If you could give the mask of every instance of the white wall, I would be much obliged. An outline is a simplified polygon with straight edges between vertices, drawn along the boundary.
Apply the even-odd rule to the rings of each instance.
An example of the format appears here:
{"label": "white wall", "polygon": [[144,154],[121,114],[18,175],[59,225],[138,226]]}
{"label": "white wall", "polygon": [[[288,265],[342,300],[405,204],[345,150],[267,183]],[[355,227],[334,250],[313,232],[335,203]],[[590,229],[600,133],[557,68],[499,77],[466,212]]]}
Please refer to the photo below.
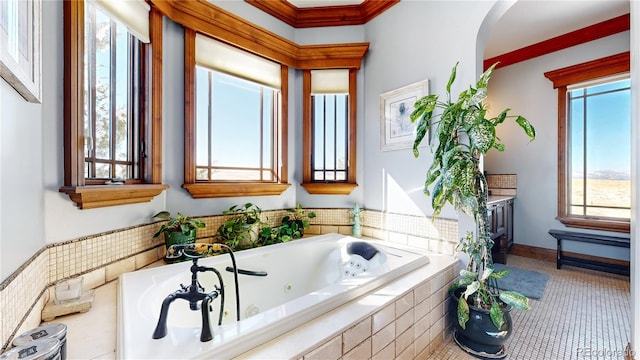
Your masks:
{"label": "white wall", "polygon": [[[25,141],[23,137],[16,137],[14,142],[19,141],[14,147],[19,151],[38,150],[38,189],[43,200],[38,203],[33,202],[25,203],[16,216],[26,219],[34,218],[35,210],[28,209],[28,205],[37,208],[41,218],[37,221],[40,237],[40,245],[70,240],[78,237],[149,222],[151,215],[164,208],[164,194],[157,197],[149,203],[85,210],[78,209],[68,196],[57,191],[63,184],[63,68],[63,14],[61,1],[43,1],[42,32],[42,51],[43,95],[42,110],[33,129],[42,134],[42,138]],[[19,102],[14,102],[18,114],[22,114],[24,108],[31,105]],[[13,168],[2,164],[3,171]],[[27,187],[27,183],[18,186]],[[9,274],[3,272],[3,277]],[[33,191],[35,187],[28,187]]]}
{"label": "white wall", "polygon": [[[82,236],[149,222],[151,215],[160,210],[181,211],[194,215],[216,214],[234,204],[251,201],[266,209],[292,207],[298,202],[308,207],[336,207],[351,206],[356,202],[370,209],[413,214],[431,214],[430,199],[422,194],[425,172],[431,160],[429,149],[423,148],[421,158],[415,159],[409,149],[384,152],[380,151],[380,94],[423,79],[430,79],[430,91],[442,94],[452,66],[460,60],[454,94],[478,77],[480,65],[479,53],[486,25],[482,23],[487,14],[494,16],[495,1],[402,1],[365,25],[320,30],[295,29],[243,2],[220,1],[215,4],[255,22],[260,26],[302,44],[326,42],[370,42],[371,46],[358,77],[358,188],[349,196],[328,196],[310,195],[300,186],[301,140],[301,75],[292,69],[291,77],[289,175],[292,187],[282,195],[251,198],[194,199],[181,187],[183,179],[183,72],[173,70],[182,68],[183,34],[181,26],[164,19],[164,135],[163,169],[165,182],[172,187],[149,203],[88,210],[78,210],[67,196],[57,191],[63,180],[62,134],[63,68],[62,1],[45,1],[43,7],[43,105],[26,103],[3,80],[0,86],[1,105],[0,144],[2,151],[0,170],[1,203],[0,208],[0,280],[7,276],[45,244],[69,240]],[[545,78],[536,80],[535,87],[524,85],[530,75],[568,65],[562,60],[572,57],[571,63],[594,58],[592,48],[578,47],[497,71],[492,82],[495,98],[503,102],[499,83],[504,81],[523,87],[521,91],[505,90],[504,103],[527,116],[538,126],[540,137],[525,149],[523,138],[516,137],[512,146],[508,134],[501,134],[513,156],[506,160],[492,154],[487,159],[487,168],[492,172],[519,172],[521,189],[532,189],[520,195],[516,205],[516,241],[536,246],[554,247],[546,232],[554,223],[555,209],[549,210],[554,204],[555,157],[547,151],[554,147],[547,136],[555,137],[555,127],[544,123],[555,121],[555,114],[544,105],[555,100],[552,88]],[[617,35],[598,42],[597,51],[614,52],[628,44],[628,35]],[[534,106],[528,98],[516,94],[536,94],[535,99],[545,99],[543,104]],[[527,155],[537,166],[530,169],[518,169]],[[446,208],[442,217],[458,218],[458,213]]]}
{"label": "white wall", "polygon": [[[475,82],[477,74],[476,38],[485,16],[493,7],[494,1],[453,1],[402,1],[365,25],[367,41],[372,44],[365,61],[364,154],[364,167],[365,179],[364,204],[366,208],[392,212],[432,215],[431,200],[423,194],[424,178],[432,159],[429,148],[422,148],[420,157],[415,159],[410,149],[382,152],[380,148],[380,94],[393,90],[424,79],[429,79],[430,92],[443,95],[452,67],[459,61],[457,80],[451,92],[457,94],[469,84]],[[457,218],[458,214],[450,208],[446,208],[441,216],[445,218]]]}
{"label": "white wall", "polygon": [[[485,169],[490,173],[502,173],[517,174],[518,193],[515,203],[515,243],[551,249],[556,249],[556,240],[547,233],[551,229],[564,229],[563,224],[556,220],[557,210],[557,91],[550,80],[544,77],[545,72],[630,50],[629,31],[584,44],[495,70],[489,84],[489,100],[496,113],[505,108],[512,108],[512,114],[519,114],[525,117],[536,127],[537,133],[536,139],[529,144],[527,137],[513,121],[505,123],[498,131],[498,136],[506,146],[505,152],[501,153],[492,149],[485,158]],[[562,247],[568,251],[629,260],[629,250],[591,244],[566,242]]]}
{"label": "white wall", "polygon": [[[433,89],[443,89],[454,62],[460,61],[458,89],[476,78],[478,65],[475,40],[483,18],[494,2],[459,1],[401,2],[366,25],[317,30],[294,29],[242,1],[216,1],[215,4],[281,36],[302,44],[368,41],[372,44],[358,77],[358,187],[350,196],[330,196],[310,195],[300,187],[301,139],[301,75],[292,69],[290,80],[290,127],[289,176],[292,187],[282,195],[251,198],[194,199],[181,187],[183,179],[183,71],[175,71],[183,66],[183,32],[181,26],[165,19],[164,25],[163,160],[163,175],[169,189],[149,203],[85,210],[78,210],[67,196],[57,192],[63,181],[63,18],[61,1],[44,1],[43,7],[42,42],[43,62],[43,100],[41,105],[24,102],[3,80],[0,85],[1,113],[0,135],[2,158],[0,169],[1,204],[0,209],[0,279],[4,279],[44,245],[70,240],[78,237],[149,222],[151,215],[160,210],[181,211],[194,215],[216,214],[234,204],[251,201],[266,209],[292,207],[298,202],[308,207],[345,207],[358,203],[369,208],[403,213],[430,214],[430,201],[421,193],[424,174],[430,160],[429,152],[425,148],[420,159],[414,159],[409,150],[381,152],[379,145],[379,94],[428,77]],[[456,218],[456,212],[446,210],[445,217]]]}
{"label": "white wall", "polygon": [[0,188],[0,280],[5,278],[44,245],[43,222],[42,156],[43,127],[41,114],[45,105],[28,103],[5,81],[0,80],[0,149],[1,153]]}

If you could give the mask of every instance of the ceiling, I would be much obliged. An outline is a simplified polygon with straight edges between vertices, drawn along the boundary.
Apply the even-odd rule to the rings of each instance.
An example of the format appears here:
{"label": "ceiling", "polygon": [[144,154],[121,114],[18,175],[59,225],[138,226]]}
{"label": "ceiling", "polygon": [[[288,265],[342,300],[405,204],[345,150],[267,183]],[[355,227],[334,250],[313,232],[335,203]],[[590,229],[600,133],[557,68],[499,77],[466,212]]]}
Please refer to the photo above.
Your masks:
{"label": "ceiling", "polygon": [[630,12],[630,2],[626,0],[519,0],[502,16],[492,30],[487,41],[485,49],[485,59],[499,55],[595,24]]}
{"label": "ceiling", "polygon": [[[494,57],[512,51],[616,17],[630,12],[630,0],[518,0],[499,20],[494,26],[487,40],[485,51],[485,59]],[[286,0],[294,10],[306,12],[331,7],[331,11],[337,16],[336,7],[343,7],[347,8],[371,6],[372,3],[380,3],[380,0]],[[272,0],[252,0],[272,4],[279,3]],[[333,26],[337,23],[327,23],[326,26]],[[282,9],[272,9],[276,12],[282,12]],[[444,1],[442,0],[421,0],[425,1]]]}
{"label": "ceiling", "polygon": [[357,5],[363,2],[365,0],[286,0],[297,8],[309,8],[313,7],[334,6]]}

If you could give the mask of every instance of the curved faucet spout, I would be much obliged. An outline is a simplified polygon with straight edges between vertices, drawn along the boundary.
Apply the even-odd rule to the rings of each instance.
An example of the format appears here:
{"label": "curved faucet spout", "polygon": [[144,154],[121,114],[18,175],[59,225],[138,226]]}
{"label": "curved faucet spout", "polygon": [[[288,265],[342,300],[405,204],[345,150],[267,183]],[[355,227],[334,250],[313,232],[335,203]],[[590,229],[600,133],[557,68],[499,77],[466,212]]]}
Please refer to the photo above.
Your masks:
{"label": "curved faucet spout", "polygon": [[179,290],[166,297],[163,301],[161,308],[160,316],[152,337],[154,339],[159,339],[165,337],[167,333],[167,325],[166,327],[169,305],[177,298],[175,294],[183,290]]}

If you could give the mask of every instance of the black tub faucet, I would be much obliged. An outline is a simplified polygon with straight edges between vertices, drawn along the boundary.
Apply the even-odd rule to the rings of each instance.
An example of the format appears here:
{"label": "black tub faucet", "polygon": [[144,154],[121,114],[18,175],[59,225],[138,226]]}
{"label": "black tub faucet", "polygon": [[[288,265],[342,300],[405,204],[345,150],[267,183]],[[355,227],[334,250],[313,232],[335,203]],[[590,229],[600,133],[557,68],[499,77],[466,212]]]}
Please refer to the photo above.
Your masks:
{"label": "black tub faucet", "polygon": [[[209,316],[210,304],[213,300],[219,296],[221,297],[219,324],[221,324],[224,302],[224,287],[221,275],[215,268],[209,267],[199,266],[197,262],[199,258],[205,256],[205,254],[194,252],[192,246],[190,250],[187,245],[173,245],[170,249],[173,256],[178,257],[184,254],[187,257],[192,259],[191,272],[191,283],[189,286],[181,285],[180,289],[169,295],[164,299],[161,308],[159,319],[153,335],[153,339],[159,339],[167,336],[167,319],[169,308],[172,302],[177,299],[182,299],[189,302],[190,309],[195,311],[200,309],[202,316],[202,328],[200,341],[205,342],[209,341],[213,339]],[[221,286],[216,285],[214,290],[210,292],[205,292],[205,290],[200,284],[198,280],[198,273],[209,271],[214,272],[217,276]],[[212,244],[215,250],[217,244]]]}

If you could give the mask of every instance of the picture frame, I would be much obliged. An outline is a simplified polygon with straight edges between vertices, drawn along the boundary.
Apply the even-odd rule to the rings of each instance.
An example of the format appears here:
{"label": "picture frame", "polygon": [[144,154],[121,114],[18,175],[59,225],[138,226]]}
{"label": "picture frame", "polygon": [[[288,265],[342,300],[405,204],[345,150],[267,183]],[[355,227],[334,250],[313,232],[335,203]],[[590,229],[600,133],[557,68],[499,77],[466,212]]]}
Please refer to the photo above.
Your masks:
{"label": "picture frame", "polygon": [[41,103],[41,17],[42,5],[41,0],[1,0],[0,5],[0,76],[9,84],[23,97],[30,102]]}
{"label": "picture frame", "polygon": [[[411,122],[410,115],[413,111],[415,102],[419,99],[428,94],[429,81],[426,79],[380,95],[381,132],[380,137],[381,141],[380,145],[382,151],[387,151],[412,148],[415,137],[415,129],[417,124]],[[426,146],[429,142],[429,136],[426,136]]]}

